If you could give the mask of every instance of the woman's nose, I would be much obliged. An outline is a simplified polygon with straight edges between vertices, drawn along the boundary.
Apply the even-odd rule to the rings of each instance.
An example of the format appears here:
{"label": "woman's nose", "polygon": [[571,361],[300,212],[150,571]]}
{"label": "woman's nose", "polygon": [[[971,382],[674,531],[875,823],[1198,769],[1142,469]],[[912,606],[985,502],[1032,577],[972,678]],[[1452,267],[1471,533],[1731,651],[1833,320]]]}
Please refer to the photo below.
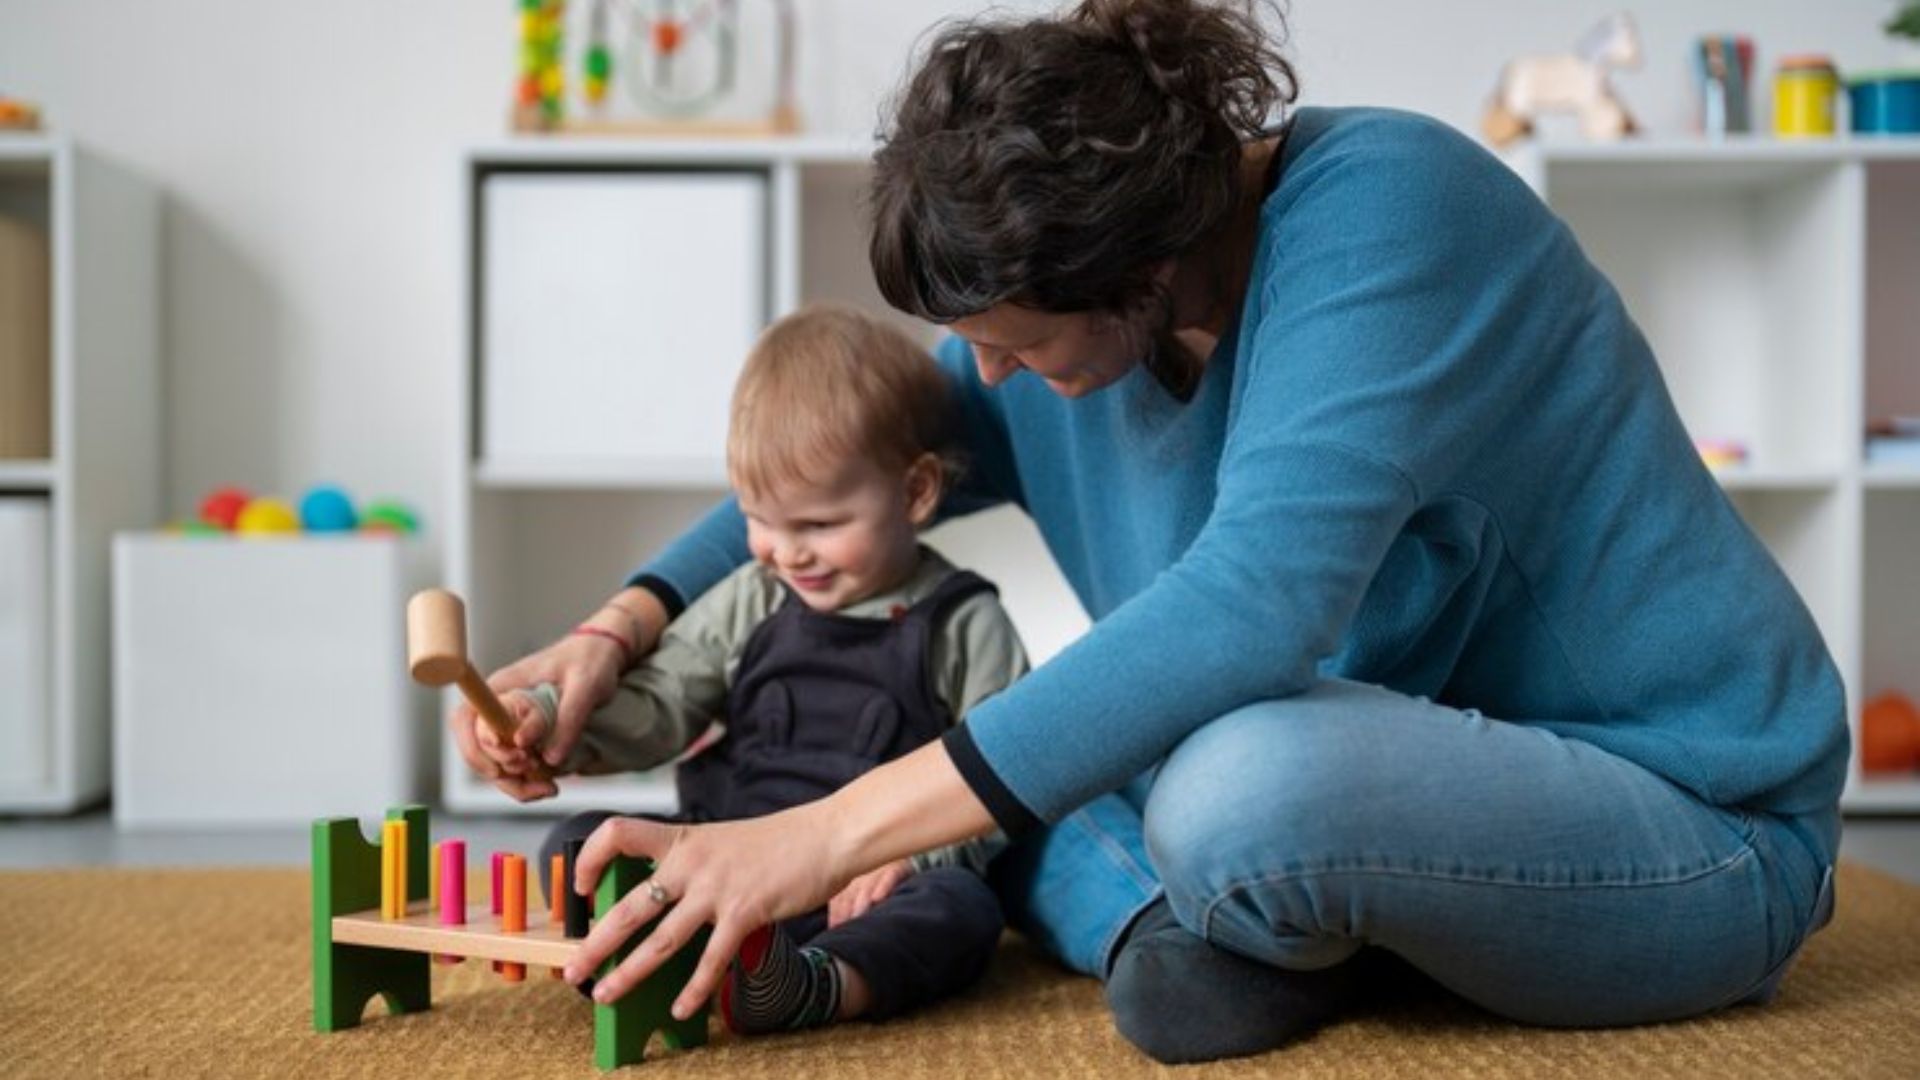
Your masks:
{"label": "woman's nose", "polygon": [[981,380],[986,386],[993,387],[999,385],[1020,367],[1009,353],[990,352],[982,349],[976,349],[975,356],[977,369]]}

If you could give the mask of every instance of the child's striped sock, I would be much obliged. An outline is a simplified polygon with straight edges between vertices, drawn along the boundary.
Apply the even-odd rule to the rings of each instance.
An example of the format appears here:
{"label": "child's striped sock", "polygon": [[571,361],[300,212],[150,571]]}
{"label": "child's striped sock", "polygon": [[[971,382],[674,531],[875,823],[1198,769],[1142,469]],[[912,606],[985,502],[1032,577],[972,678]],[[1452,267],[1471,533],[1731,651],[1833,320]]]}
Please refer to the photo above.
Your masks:
{"label": "child's striped sock", "polygon": [[745,940],[719,996],[722,1015],[730,1030],[742,1034],[758,1034],[817,1026],[833,1019],[838,1012],[841,990],[839,969],[833,958],[822,949],[796,946],[777,926],[764,926]]}

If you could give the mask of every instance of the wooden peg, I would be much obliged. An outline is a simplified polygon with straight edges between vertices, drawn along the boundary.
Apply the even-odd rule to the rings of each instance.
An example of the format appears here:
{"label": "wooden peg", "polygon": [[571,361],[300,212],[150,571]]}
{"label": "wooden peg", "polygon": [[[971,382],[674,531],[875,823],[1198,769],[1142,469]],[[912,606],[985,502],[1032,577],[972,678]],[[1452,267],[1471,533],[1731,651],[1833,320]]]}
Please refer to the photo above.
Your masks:
{"label": "wooden peg", "polygon": [[[517,725],[501,701],[468,659],[464,604],[457,595],[443,589],[429,589],[416,593],[407,604],[407,624],[410,673],[415,680],[430,687],[458,686],[460,692],[501,742],[512,746]],[[530,777],[543,780],[550,778],[550,771],[537,756],[531,755]]]}

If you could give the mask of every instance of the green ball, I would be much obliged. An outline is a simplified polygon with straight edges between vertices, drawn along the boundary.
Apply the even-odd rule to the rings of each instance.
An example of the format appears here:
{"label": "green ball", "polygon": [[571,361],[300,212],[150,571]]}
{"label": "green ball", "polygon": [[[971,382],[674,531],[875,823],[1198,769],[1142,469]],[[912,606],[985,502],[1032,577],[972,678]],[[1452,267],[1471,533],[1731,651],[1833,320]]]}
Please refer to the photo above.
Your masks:
{"label": "green ball", "polygon": [[410,509],[396,502],[377,502],[366,507],[361,514],[359,523],[362,530],[387,531],[403,534],[417,533],[419,527],[417,517]]}
{"label": "green ball", "polygon": [[611,68],[611,59],[607,49],[603,47],[596,47],[588,51],[585,58],[585,70],[590,77],[604,80],[608,78]]}

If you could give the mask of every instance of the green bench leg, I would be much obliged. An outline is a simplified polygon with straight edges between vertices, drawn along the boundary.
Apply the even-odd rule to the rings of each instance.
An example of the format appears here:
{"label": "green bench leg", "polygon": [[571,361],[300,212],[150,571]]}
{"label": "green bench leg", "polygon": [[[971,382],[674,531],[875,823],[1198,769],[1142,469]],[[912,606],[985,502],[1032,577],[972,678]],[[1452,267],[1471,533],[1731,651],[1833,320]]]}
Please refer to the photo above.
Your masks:
{"label": "green bench leg", "polygon": [[[333,917],[380,907],[380,848],[365,839],[355,818],[317,820],[312,826],[313,1014],[315,1031],[332,1032],[357,1026],[367,1001],[377,994],[383,997],[390,1014],[424,1011],[430,1007],[430,958],[424,954],[333,943],[330,925]],[[427,899],[429,852],[427,809],[421,805],[390,808],[385,817],[408,822],[408,900]]]}
{"label": "green bench leg", "polygon": [[[658,1030],[669,1049],[679,1050],[706,1045],[709,1008],[703,1004],[696,1014],[681,1022],[671,1018],[670,1005],[691,978],[707,942],[709,932],[703,929],[658,971],[613,1005],[595,1004],[595,1063],[602,1071],[642,1061],[649,1037]],[[604,918],[623,897],[652,873],[651,860],[617,857],[602,876],[596,895],[595,918]],[[620,947],[602,966],[598,975],[607,976],[658,923],[658,917]]]}

